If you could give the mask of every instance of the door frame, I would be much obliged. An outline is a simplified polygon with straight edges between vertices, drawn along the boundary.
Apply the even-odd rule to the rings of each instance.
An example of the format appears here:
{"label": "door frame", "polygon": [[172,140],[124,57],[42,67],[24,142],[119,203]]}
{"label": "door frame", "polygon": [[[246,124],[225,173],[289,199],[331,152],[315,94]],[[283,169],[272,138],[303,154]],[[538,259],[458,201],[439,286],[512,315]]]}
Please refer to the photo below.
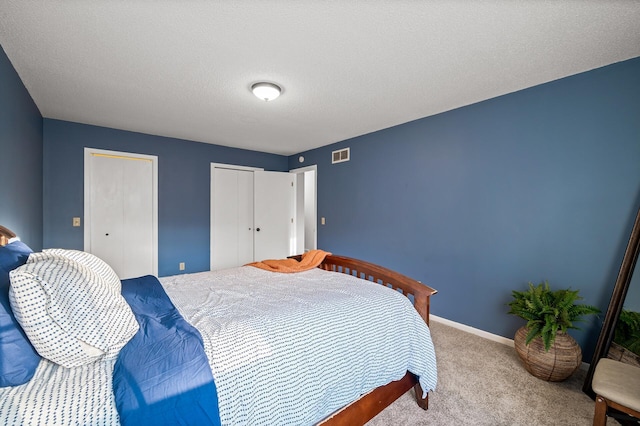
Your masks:
{"label": "door frame", "polygon": [[92,156],[96,155],[115,158],[128,159],[132,158],[151,161],[152,165],[152,258],[153,275],[158,276],[158,156],[126,152],[108,150],[85,147],[84,150],[84,216],[84,250],[89,251],[91,244],[91,235],[90,231],[91,219],[91,205],[90,201],[91,187],[91,160]]}
{"label": "door frame", "polygon": [[314,242],[313,246],[317,249],[318,232],[318,218],[317,214],[318,208],[318,198],[317,194],[318,182],[318,175],[317,164],[307,166],[289,170],[290,173],[296,173],[294,174],[303,173],[309,171],[315,171],[314,194],[315,199],[314,208],[314,218],[315,222],[314,233]]}

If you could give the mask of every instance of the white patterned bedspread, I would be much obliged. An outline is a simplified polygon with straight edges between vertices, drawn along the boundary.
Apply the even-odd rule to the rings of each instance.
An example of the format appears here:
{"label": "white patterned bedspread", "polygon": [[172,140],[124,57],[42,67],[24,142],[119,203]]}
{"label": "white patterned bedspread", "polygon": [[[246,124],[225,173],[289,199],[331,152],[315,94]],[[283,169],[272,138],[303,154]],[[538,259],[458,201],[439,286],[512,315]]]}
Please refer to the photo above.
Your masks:
{"label": "white patterned bedspread", "polygon": [[33,378],[24,385],[0,388],[0,424],[5,425],[53,426],[64,425],[81,425],[104,426],[118,425],[119,421],[112,390],[112,377],[115,358],[72,368],[65,368],[45,359],[41,360]]}
{"label": "white patterned bedspread", "polygon": [[[161,278],[163,286],[182,315],[201,332],[218,391],[221,419],[224,425],[252,425],[313,424],[374,388],[401,378],[407,370],[419,375],[422,389],[433,390],[436,383],[435,356],[428,328],[405,297],[385,287],[342,274],[328,272],[317,269],[297,274],[278,274],[247,266],[213,273],[208,272]],[[4,425],[118,425],[119,421],[112,392],[112,374],[115,360],[103,361],[68,369],[43,359],[32,379],[24,385],[0,389],[0,422]]]}
{"label": "white patterned bedspread", "polygon": [[256,425],[313,424],[372,389],[403,377],[407,370],[417,375],[424,391],[434,390],[437,379],[435,355],[429,330],[406,297],[386,287],[343,274],[316,269],[296,274],[274,273],[247,266],[212,273],[208,272],[160,278],[163,286],[182,315],[202,333],[218,393],[222,425]]}

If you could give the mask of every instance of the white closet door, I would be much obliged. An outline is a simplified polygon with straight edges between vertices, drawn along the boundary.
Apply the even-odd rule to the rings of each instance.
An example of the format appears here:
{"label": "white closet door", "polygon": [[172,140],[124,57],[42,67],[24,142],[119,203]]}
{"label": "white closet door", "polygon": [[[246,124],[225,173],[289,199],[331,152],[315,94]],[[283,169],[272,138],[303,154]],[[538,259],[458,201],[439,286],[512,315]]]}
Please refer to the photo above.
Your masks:
{"label": "white closet door", "polygon": [[239,266],[253,261],[253,171],[248,171],[214,167],[212,177],[212,270],[222,269]]}
{"label": "white closet door", "polygon": [[254,234],[254,256],[256,261],[268,259],[278,259],[290,256],[295,248],[295,225],[294,221],[295,213],[295,175],[290,173],[257,171],[254,174],[254,198],[255,202],[254,215],[254,223],[256,230]]}
{"label": "white closet door", "polygon": [[123,231],[121,240],[124,248],[122,263],[123,276],[130,277],[136,277],[148,274],[153,274],[153,223],[151,219],[153,214],[153,188],[152,181],[153,177],[151,160],[122,160],[123,212]]}
{"label": "white closet door", "polygon": [[157,233],[156,186],[155,182],[156,176],[154,157],[127,156],[126,153],[98,153],[86,152],[85,168],[85,250],[92,253],[106,261],[115,271],[121,279],[136,277],[148,274],[157,274]]}
{"label": "white closet door", "polygon": [[254,261],[254,201],[253,197],[254,189],[254,183],[253,172],[245,171],[239,171],[238,176],[238,219],[239,223],[238,232],[238,265],[243,265]]}
{"label": "white closet door", "polygon": [[90,198],[91,214],[89,220],[85,220],[85,226],[89,226],[91,246],[85,249],[99,257],[112,267],[122,280],[124,269],[123,264],[124,252],[121,239],[124,232],[124,200],[122,195],[123,191],[123,172],[122,161],[104,156],[91,156],[91,178]]}

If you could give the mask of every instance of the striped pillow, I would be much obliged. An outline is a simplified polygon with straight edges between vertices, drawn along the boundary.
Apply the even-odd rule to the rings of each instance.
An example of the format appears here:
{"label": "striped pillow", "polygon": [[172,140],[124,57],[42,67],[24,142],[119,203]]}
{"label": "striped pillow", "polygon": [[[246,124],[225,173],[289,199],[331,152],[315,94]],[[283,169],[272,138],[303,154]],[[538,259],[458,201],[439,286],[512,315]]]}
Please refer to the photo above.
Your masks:
{"label": "striped pillow", "polygon": [[56,248],[52,249],[46,249],[41,252],[31,254],[27,262],[33,262],[57,256],[72,259],[83,265],[87,266],[103,278],[119,292],[121,291],[121,282],[118,276],[112,268],[104,261],[93,254],[84,251]]}
{"label": "striped pillow", "polygon": [[12,308],[16,318],[40,355],[56,363],[69,368],[93,362],[104,357],[116,356],[124,345],[133,337],[139,327],[134,315],[129,306],[118,290],[97,272],[75,260],[59,256],[47,256],[43,259],[31,255],[28,263],[10,272],[11,286],[9,295]]}

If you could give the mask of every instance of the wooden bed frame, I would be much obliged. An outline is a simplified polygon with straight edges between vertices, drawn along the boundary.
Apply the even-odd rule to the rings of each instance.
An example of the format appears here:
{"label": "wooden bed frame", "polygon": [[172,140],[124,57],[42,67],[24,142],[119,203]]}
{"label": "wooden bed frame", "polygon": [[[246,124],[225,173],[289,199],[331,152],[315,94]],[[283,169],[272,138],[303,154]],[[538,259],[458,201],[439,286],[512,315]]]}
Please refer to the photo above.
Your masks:
{"label": "wooden bed frame", "polygon": [[[436,293],[437,291],[415,280],[386,268],[371,263],[347,257],[328,255],[319,267],[324,270],[347,274],[383,285],[397,290],[410,299],[418,313],[428,325],[429,321],[430,296]],[[425,410],[428,408],[428,395],[422,399],[422,390],[416,377],[408,371],[405,376],[401,379],[375,389],[318,423],[323,426],[354,425],[363,425],[378,414],[402,395],[413,387],[418,405]],[[16,237],[15,233],[0,225],[0,246],[6,245],[9,239]],[[301,255],[291,257],[300,261]]]}
{"label": "wooden bed frame", "polygon": [[0,246],[4,246],[8,244],[9,239],[17,237],[16,236],[16,234],[7,228],[3,226],[0,225]]}
{"label": "wooden bed frame", "polygon": [[[378,265],[352,258],[333,255],[328,255],[319,268],[324,270],[348,274],[392,288],[400,292],[411,300],[416,310],[428,326],[429,324],[430,297],[438,291],[404,275]],[[416,377],[408,371],[403,378],[373,390],[335,413],[318,424],[324,426],[351,425],[363,425],[378,414],[402,395],[413,387],[418,405],[426,411],[428,407],[428,395],[422,399],[422,389]],[[301,261],[301,255],[291,257]]]}

